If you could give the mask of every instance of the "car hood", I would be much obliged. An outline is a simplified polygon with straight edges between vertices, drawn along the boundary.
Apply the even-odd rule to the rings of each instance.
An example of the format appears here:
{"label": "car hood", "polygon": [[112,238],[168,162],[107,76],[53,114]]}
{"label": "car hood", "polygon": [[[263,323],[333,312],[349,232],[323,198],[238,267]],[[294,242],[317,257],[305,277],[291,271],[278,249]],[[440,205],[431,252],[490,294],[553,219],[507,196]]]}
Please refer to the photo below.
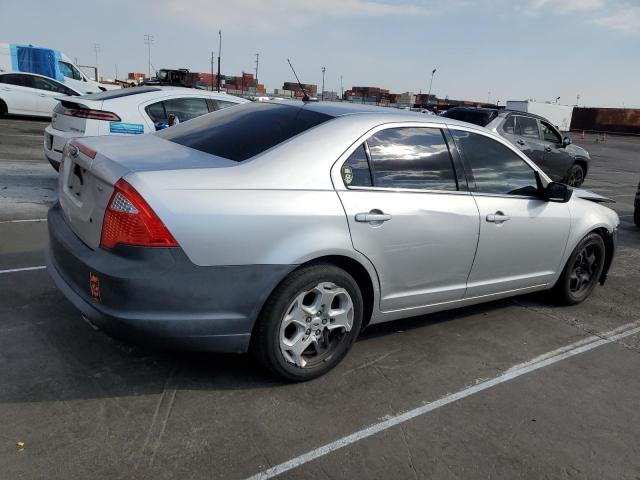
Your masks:
{"label": "car hood", "polygon": [[573,191],[575,196],[598,203],[616,203],[615,200],[609,198],[588,190],[578,188],[574,188]]}

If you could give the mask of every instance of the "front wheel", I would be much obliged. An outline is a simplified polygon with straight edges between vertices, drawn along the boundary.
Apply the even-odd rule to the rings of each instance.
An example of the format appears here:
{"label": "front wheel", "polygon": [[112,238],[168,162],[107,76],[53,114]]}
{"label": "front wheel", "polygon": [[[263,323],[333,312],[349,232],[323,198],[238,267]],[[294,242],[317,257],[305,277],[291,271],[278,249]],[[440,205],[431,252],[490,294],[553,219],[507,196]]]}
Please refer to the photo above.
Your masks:
{"label": "front wheel", "polygon": [[583,185],[585,176],[583,168],[579,164],[574,164],[569,170],[567,174],[567,185],[578,188]]}
{"label": "front wheel", "polygon": [[560,303],[567,305],[573,305],[582,302],[591,294],[597,283],[604,267],[605,253],[605,245],[601,235],[592,232],[584,238],[573,251],[567,262],[563,271],[554,288],[555,296]]}
{"label": "front wheel", "polygon": [[254,330],[251,342],[251,350],[260,363],[279,376],[292,381],[306,381],[324,374],[337,365],[347,354],[360,331],[363,313],[363,302],[361,293],[356,282],[346,271],[330,264],[316,264],[303,267],[291,273],[276,289],[267,301]]}

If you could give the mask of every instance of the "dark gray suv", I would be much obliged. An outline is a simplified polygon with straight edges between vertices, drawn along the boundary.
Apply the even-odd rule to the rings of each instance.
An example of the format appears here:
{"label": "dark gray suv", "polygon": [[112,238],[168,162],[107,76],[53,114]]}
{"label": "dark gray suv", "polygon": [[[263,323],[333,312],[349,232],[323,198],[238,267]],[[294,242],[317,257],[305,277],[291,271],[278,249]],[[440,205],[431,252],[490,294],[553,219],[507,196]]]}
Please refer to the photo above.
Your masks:
{"label": "dark gray suv", "polygon": [[552,180],[565,183],[571,186],[580,187],[584,181],[589,169],[590,156],[587,151],[582,148],[572,144],[569,137],[563,137],[557,129],[545,118],[524,112],[496,109],[464,107],[454,107],[446,112],[442,116],[479,125],[494,131],[511,142],[536,163]]}

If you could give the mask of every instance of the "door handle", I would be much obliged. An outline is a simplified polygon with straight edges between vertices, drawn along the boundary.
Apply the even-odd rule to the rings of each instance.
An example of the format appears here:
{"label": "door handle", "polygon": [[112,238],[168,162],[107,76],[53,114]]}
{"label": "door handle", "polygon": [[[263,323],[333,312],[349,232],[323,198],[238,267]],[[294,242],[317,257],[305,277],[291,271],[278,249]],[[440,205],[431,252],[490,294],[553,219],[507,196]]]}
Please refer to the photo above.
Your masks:
{"label": "door handle", "polygon": [[522,140],[518,140],[517,143],[518,145],[523,146],[527,144]]}
{"label": "door handle", "polygon": [[378,213],[375,211],[365,213],[358,213],[355,215],[355,219],[357,222],[376,223],[381,223],[389,220],[393,217],[390,214]]}
{"label": "door handle", "polygon": [[546,146],[545,149],[546,152],[551,152],[552,148],[550,146]]}
{"label": "door handle", "polygon": [[510,220],[510,217],[502,212],[501,211],[497,211],[497,212],[493,214],[489,214],[485,217],[487,222],[496,223],[500,224],[509,220]]}
{"label": "door handle", "polygon": [[37,95],[41,97],[45,97],[48,95],[41,93]]}

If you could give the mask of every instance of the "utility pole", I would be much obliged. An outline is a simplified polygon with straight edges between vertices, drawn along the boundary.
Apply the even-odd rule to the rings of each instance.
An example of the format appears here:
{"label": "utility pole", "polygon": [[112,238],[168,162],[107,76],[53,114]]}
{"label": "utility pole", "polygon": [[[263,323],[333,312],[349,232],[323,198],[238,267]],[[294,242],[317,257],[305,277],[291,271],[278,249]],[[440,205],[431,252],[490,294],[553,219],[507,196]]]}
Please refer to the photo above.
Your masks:
{"label": "utility pole", "polygon": [[324,95],[325,89],[325,76],[326,68],[324,65],[321,70],[322,72],[322,91],[321,98],[323,102],[325,99]]}
{"label": "utility pole", "polygon": [[219,47],[217,61],[217,92],[220,92],[221,80],[220,75],[221,75],[220,71],[221,65],[221,43],[222,37],[221,30],[219,30]]}
{"label": "utility pole", "polygon": [[115,78],[116,82],[118,78],[118,67],[116,63],[115,65]]}
{"label": "utility pole", "polygon": [[430,83],[428,96],[427,101],[427,107],[428,109],[431,99],[430,97],[433,82],[434,74],[436,73],[437,69],[435,68],[432,70]]}
{"label": "utility pole", "polygon": [[341,74],[340,78],[341,96],[341,100],[344,100],[344,96],[343,81],[343,77]]}
{"label": "utility pole", "polygon": [[213,51],[211,51],[211,90],[213,93]]}
{"label": "utility pole", "polygon": [[95,56],[95,76],[96,76],[95,80],[98,81],[99,81],[98,67],[98,54],[100,47],[101,46],[97,43],[94,43],[93,48],[94,46]]}
{"label": "utility pole", "polygon": [[259,53],[256,53],[255,56],[256,57],[255,64],[256,65],[255,70],[256,89],[256,94],[257,92],[258,75],[259,61]]}
{"label": "utility pole", "polygon": [[145,34],[144,37],[144,43],[147,45],[148,49],[148,78],[151,78],[151,67],[150,52],[151,46],[154,42],[154,38],[152,34]]}

